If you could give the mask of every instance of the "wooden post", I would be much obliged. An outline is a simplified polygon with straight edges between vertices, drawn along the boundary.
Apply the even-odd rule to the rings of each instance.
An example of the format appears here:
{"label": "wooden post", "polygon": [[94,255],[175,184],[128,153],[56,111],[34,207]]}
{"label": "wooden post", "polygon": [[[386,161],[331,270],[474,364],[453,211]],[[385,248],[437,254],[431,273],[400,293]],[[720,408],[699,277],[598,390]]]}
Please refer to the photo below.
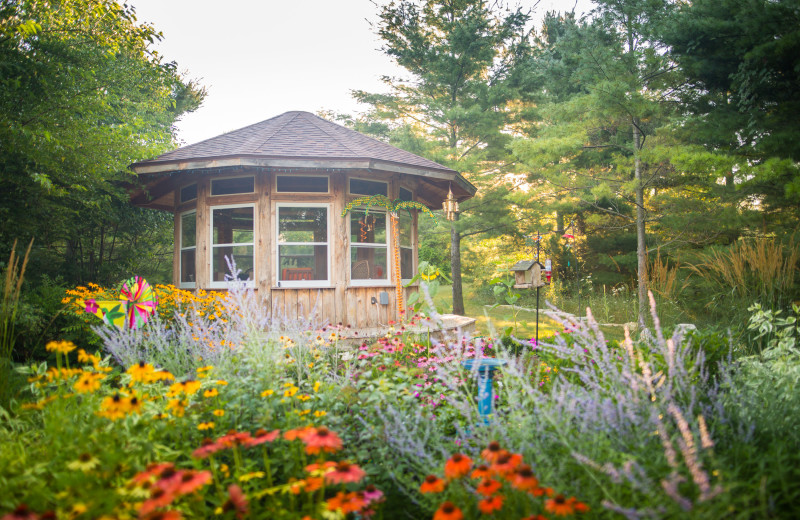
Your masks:
{"label": "wooden post", "polygon": [[347,194],[345,174],[339,173],[332,173],[330,177],[331,189],[333,198],[332,213],[329,217],[329,223],[331,227],[329,248],[332,248],[328,256],[333,260],[330,269],[332,279],[331,283],[335,288],[335,312],[327,316],[334,324],[340,322],[346,325],[354,320],[356,316],[349,316],[347,312],[347,286],[349,282],[349,271],[348,258],[350,245],[347,233],[347,222],[341,215],[345,207]]}
{"label": "wooden post", "polygon": [[257,238],[255,242],[256,267],[254,275],[261,302],[267,302],[271,294],[272,278],[272,246],[271,241],[273,236],[271,213],[271,199],[272,173],[263,172],[256,175],[257,210]]}
{"label": "wooden post", "polygon": [[174,234],[173,259],[172,282],[174,286],[179,287],[180,285],[180,273],[181,251],[181,217],[177,209],[179,196],[179,190],[176,189],[174,211]]}
{"label": "wooden post", "polygon": [[196,241],[196,255],[195,259],[196,265],[196,289],[207,289],[210,281],[211,260],[210,251],[210,209],[208,205],[209,178],[203,177],[198,179],[197,186]]}

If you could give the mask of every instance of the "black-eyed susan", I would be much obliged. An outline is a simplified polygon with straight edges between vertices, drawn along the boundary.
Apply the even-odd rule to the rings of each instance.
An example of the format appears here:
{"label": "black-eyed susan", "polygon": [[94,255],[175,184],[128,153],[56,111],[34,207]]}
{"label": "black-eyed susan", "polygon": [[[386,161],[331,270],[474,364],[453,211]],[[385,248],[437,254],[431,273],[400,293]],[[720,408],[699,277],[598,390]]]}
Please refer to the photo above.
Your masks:
{"label": "black-eyed susan", "polygon": [[125,372],[131,376],[131,383],[139,382],[146,383],[150,382],[151,376],[155,371],[154,366],[144,361],[140,361],[139,363],[132,365]]}
{"label": "black-eyed susan", "polygon": [[119,393],[115,393],[113,396],[109,396],[103,399],[101,403],[101,409],[98,413],[99,416],[107,418],[114,421],[124,418],[127,414],[129,405],[126,403],[126,399],[122,397]]}
{"label": "black-eyed susan", "polygon": [[105,375],[92,372],[84,372],[73,386],[76,391],[80,393],[90,393],[99,389],[101,385],[100,381],[105,378]]}
{"label": "black-eyed susan", "polygon": [[218,390],[215,388],[211,388],[211,389],[204,391],[203,396],[207,398],[218,396],[219,394]]}
{"label": "black-eyed susan", "polygon": [[99,459],[88,453],[82,453],[77,460],[72,461],[67,464],[67,468],[71,470],[78,471],[86,472],[90,471],[99,465],[100,462]]}
{"label": "black-eyed susan", "polygon": [[216,423],[212,422],[202,422],[198,424],[198,430],[209,430],[214,428]]}
{"label": "black-eyed susan", "polygon": [[323,416],[327,415],[327,412],[322,410],[318,410],[313,413],[314,417],[319,418],[323,417]]}
{"label": "black-eyed susan", "polygon": [[267,389],[260,393],[261,397],[268,397],[274,394],[274,390],[270,389]]}
{"label": "black-eyed susan", "polygon": [[140,413],[143,405],[143,400],[136,395],[132,395],[126,399],[125,405],[128,413]]}
{"label": "black-eyed susan", "polygon": [[216,409],[212,412],[214,416],[221,417],[225,415],[225,410],[223,409]]}
{"label": "black-eyed susan", "polygon": [[171,412],[173,416],[178,417],[183,417],[185,413],[185,409],[188,404],[188,400],[176,399],[171,399],[167,405],[167,411]]}
{"label": "black-eyed susan", "polygon": [[51,341],[46,344],[46,350],[50,352],[54,352],[66,355],[67,354],[72,351],[77,347],[70,341]]}

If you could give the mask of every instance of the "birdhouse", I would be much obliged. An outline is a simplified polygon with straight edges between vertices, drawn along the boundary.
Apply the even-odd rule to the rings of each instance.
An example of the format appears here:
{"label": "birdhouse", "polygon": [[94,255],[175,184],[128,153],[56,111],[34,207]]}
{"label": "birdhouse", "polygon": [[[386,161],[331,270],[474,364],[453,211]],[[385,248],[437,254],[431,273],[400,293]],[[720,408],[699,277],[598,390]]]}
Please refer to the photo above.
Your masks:
{"label": "birdhouse", "polygon": [[521,289],[526,289],[540,287],[546,285],[542,280],[542,271],[544,266],[535,260],[523,260],[516,263],[511,269],[515,276],[515,283],[514,288]]}

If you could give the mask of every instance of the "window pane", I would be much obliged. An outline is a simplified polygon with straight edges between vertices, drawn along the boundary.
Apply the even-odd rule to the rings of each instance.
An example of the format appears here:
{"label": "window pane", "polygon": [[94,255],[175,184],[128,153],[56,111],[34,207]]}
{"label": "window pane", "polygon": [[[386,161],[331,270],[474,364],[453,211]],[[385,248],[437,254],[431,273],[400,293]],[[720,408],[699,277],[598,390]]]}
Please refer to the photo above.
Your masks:
{"label": "window pane", "polygon": [[181,216],[181,247],[192,247],[196,245],[196,212],[191,212]]}
{"label": "window pane", "polygon": [[387,247],[365,247],[351,246],[351,280],[388,280],[387,257]]}
{"label": "window pane", "polygon": [[411,247],[412,243],[412,237],[413,221],[410,215],[404,210],[399,213],[398,231],[399,245]]}
{"label": "window pane", "polygon": [[254,225],[254,207],[243,207],[239,208],[213,209],[213,244],[250,243],[254,243],[253,223]]}
{"label": "window pane", "polygon": [[386,196],[388,195],[388,184],[384,182],[371,181],[360,179],[350,179],[350,194],[367,195],[376,195],[380,194]]}
{"label": "window pane", "polygon": [[254,246],[223,246],[212,248],[212,269],[213,281],[225,281],[225,275],[230,274],[227,262],[225,257],[231,258],[235,263],[237,269],[241,271],[239,275],[239,279],[244,280],[253,280],[253,273],[254,257],[253,259]]}
{"label": "window pane", "polygon": [[279,233],[278,242],[327,242],[327,208],[323,207],[278,207],[278,214]]}
{"label": "window pane", "polygon": [[405,188],[400,187],[399,190],[399,196],[398,198],[402,201],[411,201],[413,200],[413,196],[411,191]]}
{"label": "window pane", "polygon": [[181,203],[196,199],[197,197],[197,184],[191,184],[180,189],[180,201]]}
{"label": "window pane", "polygon": [[181,267],[180,265],[181,273],[180,283],[195,283],[196,279],[195,272],[195,249],[182,250],[180,254]]}
{"label": "window pane", "polygon": [[278,192],[297,192],[324,193],[328,192],[328,177],[287,176],[277,176],[277,183],[276,187]]}
{"label": "window pane", "polygon": [[211,181],[211,195],[224,195],[242,193],[254,193],[254,177],[242,177],[240,178],[217,179]]}
{"label": "window pane", "polygon": [[413,248],[400,247],[401,278],[406,280],[410,279],[414,276],[413,265]]}
{"label": "window pane", "polygon": [[279,281],[327,280],[328,268],[327,264],[328,250],[328,245],[281,245],[279,249]]}
{"label": "window pane", "polygon": [[386,214],[382,212],[372,211],[367,215],[365,211],[359,210],[355,210],[350,213],[351,237],[351,243],[387,244],[387,237]]}

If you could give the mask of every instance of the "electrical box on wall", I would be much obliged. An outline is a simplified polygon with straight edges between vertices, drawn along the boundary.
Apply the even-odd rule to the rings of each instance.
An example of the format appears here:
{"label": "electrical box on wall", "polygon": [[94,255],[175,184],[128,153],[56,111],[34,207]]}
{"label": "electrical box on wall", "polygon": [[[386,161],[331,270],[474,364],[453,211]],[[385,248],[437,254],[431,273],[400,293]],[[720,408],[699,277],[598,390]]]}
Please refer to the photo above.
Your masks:
{"label": "electrical box on wall", "polygon": [[379,301],[381,305],[387,305],[389,304],[389,300],[388,293],[385,291],[381,291],[379,294]]}

